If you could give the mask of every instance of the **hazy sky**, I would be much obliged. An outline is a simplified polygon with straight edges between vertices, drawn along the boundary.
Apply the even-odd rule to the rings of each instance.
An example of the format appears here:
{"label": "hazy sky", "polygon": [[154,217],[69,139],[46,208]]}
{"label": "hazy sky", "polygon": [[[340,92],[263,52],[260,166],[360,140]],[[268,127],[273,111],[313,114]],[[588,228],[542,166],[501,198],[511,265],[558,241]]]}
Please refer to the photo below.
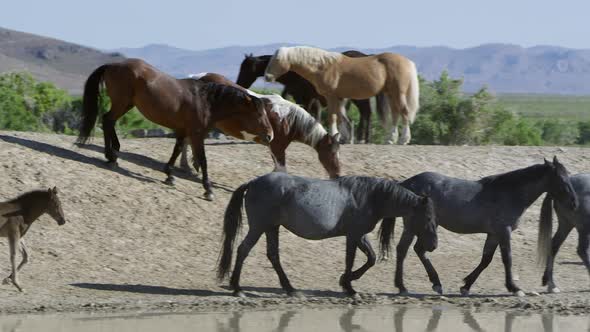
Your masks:
{"label": "hazy sky", "polygon": [[362,47],[382,47],[396,45],[413,45],[422,46],[443,45],[462,48],[490,42],[512,43],[526,46],[549,44],[575,48],[590,48],[590,0],[488,0],[484,1],[472,0],[358,0],[354,1],[298,0],[251,0],[247,1],[227,0],[161,0],[101,0],[97,1],[75,0],[3,0],[0,6],[0,26],[7,28],[40,34],[99,48],[136,47],[152,43],[163,43],[188,49],[203,49],[235,45],[257,45],[278,42],[287,42],[325,47],[345,46]]}

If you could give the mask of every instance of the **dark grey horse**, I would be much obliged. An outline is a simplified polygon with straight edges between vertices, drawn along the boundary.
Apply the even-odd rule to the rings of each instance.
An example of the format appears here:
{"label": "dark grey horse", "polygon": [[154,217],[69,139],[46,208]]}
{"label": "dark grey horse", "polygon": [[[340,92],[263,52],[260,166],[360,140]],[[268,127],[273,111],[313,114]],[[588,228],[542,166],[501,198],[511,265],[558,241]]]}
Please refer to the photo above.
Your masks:
{"label": "dark grey horse", "polygon": [[[577,208],[578,202],[566,169],[555,157],[552,163],[546,160],[544,164],[540,164],[502,174],[486,177],[478,181],[471,181],[449,177],[436,173],[428,172],[419,174],[404,181],[400,184],[418,194],[428,196],[434,201],[437,223],[449,231],[464,234],[487,233],[481,263],[464,280],[465,284],[460,290],[462,295],[468,295],[471,287],[483,270],[489,265],[499,245],[505,270],[505,284],[508,290],[519,297],[525,293],[516,285],[512,277],[511,238],[511,232],[517,228],[519,220],[524,212],[541,194],[548,192],[573,210]],[[414,237],[414,233],[411,228],[405,227],[397,247],[397,257],[395,279],[395,286],[403,293],[408,292],[403,282],[403,262]],[[425,255],[425,251],[419,240],[414,248],[426,270],[435,291],[442,293],[442,287],[436,270]]]}
{"label": "dark grey horse", "polygon": [[[390,221],[381,223],[380,240],[382,253],[387,253],[393,231],[395,217],[405,216],[408,225],[426,250],[431,251],[437,247],[436,223],[433,217],[433,205],[429,198],[416,195],[391,180],[367,177],[353,176],[329,180],[312,179],[294,176],[283,173],[270,173],[242,185],[235,191],[225,212],[223,248],[218,268],[218,277],[221,281],[228,275],[231,265],[233,246],[242,221],[241,209],[245,194],[245,204],[249,227],[249,231],[237,250],[237,257],[230,284],[236,296],[244,296],[239,285],[240,275],[244,260],[262,235],[266,233],[267,247],[267,255],[279,278],[282,288],[290,295],[294,295],[295,291],[281,266],[279,256],[279,227],[283,226],[296,235],[307,239],[318,240],[340,236],[346,236],[346,269],[340,280],[340,284],[349,295],[356,295],[350,283],[358,279],[371,267],[375,264],[375,254],[365,234],[373,230],[381,219],[388,217]],[[368,257],[367,262],[357,270],[352,271],[353,264],[357,247]]]}
{"label": "dark grey horse", "polygon": [[[571,231],[575,227],[578,233],[578,243],[577,252],[590,274],[590,260],[589,256],[590,234],[590,174],[579,174],[569,177],[573,187],[580,202],[578,209],[574,209],[569,205],[556,200],[554,204],[552,195],[547,194],[543,202],[539,227],[538,253],[540,262],[546,263],[546,267],[542,280],[542,284],[548,287],[548,291],[552,293],[559,293],[560,291],[553,279],[553,270],[554,260],[560,247]],[[552,215],[553,205],[558,218],[558,228],[552,240]]]}

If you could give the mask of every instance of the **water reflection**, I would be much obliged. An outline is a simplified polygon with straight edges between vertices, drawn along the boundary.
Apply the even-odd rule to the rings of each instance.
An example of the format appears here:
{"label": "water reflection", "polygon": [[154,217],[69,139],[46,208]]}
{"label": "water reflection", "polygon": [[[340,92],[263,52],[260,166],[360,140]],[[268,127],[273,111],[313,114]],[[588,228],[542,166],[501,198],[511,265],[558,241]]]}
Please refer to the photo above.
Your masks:
{"label": "water reflection", "polygon": [[543,331],[547,332],[560,331],[581,331],[585,326],[588,330],[589,318],[578,316],[557,316],[550,314],[534,314],[519,312],[496,312],[480,310],[475,311],[441,307],[430,308],[398,306],[378,306],[376,307],[324,308],[306,308],[278,311],[268,310],[181,314],[91,315],[46,315],[0,316],[0,330],[4,332],[49,331],[105,331],[109,330],[150,332],[171,330],[178,331],[212,331],[227,332],[272,331],[281,332],[314,330],[323,331],[365,332],[374,331],[393,330],[398,332],[409,331],[450,331],[456,332],[467,331]]}

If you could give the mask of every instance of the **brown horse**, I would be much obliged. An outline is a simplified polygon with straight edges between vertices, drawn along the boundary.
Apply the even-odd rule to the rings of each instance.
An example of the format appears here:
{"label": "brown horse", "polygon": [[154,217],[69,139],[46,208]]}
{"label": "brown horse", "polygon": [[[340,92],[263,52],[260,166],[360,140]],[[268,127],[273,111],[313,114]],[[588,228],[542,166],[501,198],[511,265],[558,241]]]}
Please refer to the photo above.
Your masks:
{"label": "brown horse", "polygon": [[[140,59],[130,59],[122,62],[108,64],[98,67],[89,77],[84,87],[82,122],[78,141],[83,144],[91,134],[97,120],[100,83],[104,82],[111,104],[111,109],[102,118],[105,146],[105,155],[109,163],[116,164],[120,144],[115,131],[115,122],[134,106],[149,120],[160,125],[174,130],[181,143],[187,137],[192,145],[194,160],[193,165],[203,170],[202,179],[206,199],[213,200],[213,195],[207,171],[207,164],[204,147],[204,138],[217,122],[223,121],[225,127],[231,128],[232,134],[239,138],[256,135],[263,143],[269,143],[274,136],[265,111],[263,101],[251,96],[239,89],[225,85],[201,82],[191,79],[176,79],[160,71]],[[173,179],[169,162],[164,171],[168,176],[166,182],[171,184]],[[181,152],[179,148],[174,150],[173,159]]]}
{"label": "brown horse", "polygon": [[[7,237],[9,241],[10,257],[12,269],[11,274],[3,280],[4,284],[12,283],[19,291],[24,292],[18,280],[17,272],[27,263],[29,257],[24,240],[22,239],[30,228],[33,222],[47,212],[53,219],[57,221],[58,225],[62,225],[66,222],[59,198],[57,188],[33,191],[24,194],[10,201],[0,203],[0,237]],[[16,264],[16,252],[19,245],[22,257],[22,260],[18,266]]]}
{"label": "brown horse", "polygon": [[[275,167],[275,171],[286,171],[286,150],[292,141],[300,142],[310,146],[316,150],[320,161],[331,178],[340,177],[339,147],[338,136],[332,137],[320,123],[301,107],[284,99],[278,95],[261,95],[241,87],[223,76],[215,73],[202,73],[191,77],[204,82],[224,84],[241,89],[245,92],[264,101],[267,106],[267,114],[274,133],[274,139],[269,144]],[[219,121],[215,126],[228,135],[235,136],[232,126],[227,126],[224,121]],[[260,139],[256,137],[254,141],[261,143]],[[172,159],[170,167],[175,163]]]}
{"label": "brown horse", "polygon": [[324,96],[327,100],[330,115],[331,133],[337,132],[336,120],[345,121],[345,104],[346,98],[359,99],[366,99],[383,92],[386,96],[392,112],[393,126],[390,142],[395,144],[398,140],[397,126],[400,115],[403,127],[400,144],[408,144],[411,138],[410,125],[414,119],[419,107],[419,85],[416,67],[414,63],[401,55],[390,53],[385,53],[364,57],[352,58],[336,52],[330,52],[316,48],[301,46],[295,47],[281,47],[275,52],[268,65],[265,72],[266,81],[272,81],[289,71],[293,71],[312,83],[320,95]]}

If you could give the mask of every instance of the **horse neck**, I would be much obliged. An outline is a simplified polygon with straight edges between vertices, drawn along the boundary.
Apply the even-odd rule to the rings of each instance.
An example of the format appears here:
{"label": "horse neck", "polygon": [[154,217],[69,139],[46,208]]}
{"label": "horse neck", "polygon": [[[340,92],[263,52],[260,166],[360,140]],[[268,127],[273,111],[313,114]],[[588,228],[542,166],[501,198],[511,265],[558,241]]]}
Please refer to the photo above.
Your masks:
{"label": "horse neck", "polygon": [[267,56],[269,57],[258,59],[258,61],[256,63],[255,76],[258,77],[263,77],[265,73],[265,71],[270,61],[271,56]]}
{"label": "horse neck", "polygon": [[381,209],[383,214],[383,218],[391,218],[409,215],[419,203],[420,197],[408,190],[404,189],[400,186],[393,191],[385,191],[381,193],[381,197],[388,197],[388,199],[381,199],[379,200],[383,205]]}
{"label": "horse neck", "polygon": [[317,69],[308,67],[308,66],[302,64],[296,63],[291,63],[290,66],[290,71],[294,72],[300,76],[302,77],[313,85],[314,85],[315,79],[314,80],[315,75],[318,71]]}
{"label": "horse neck", "polygon": [[23,210],[23,217],[26,224],[30,224],[37,219],[47,211],[49,203],[49,193],[42,191],[37,191],[35,192],[27,193],[16,199],[15,198],[15,203],[19,204]]}
{"label": "horse neck", "polygon": [[[533,204],[541,195],[549,190],[549,183],[547,175],[548,168],[540,165],[537,165],[505,174],[499,177],[511,176],[515,178],[515,181],[507,181],[500,184],[503,190],[504,190],[517,201],[521,202],[525,208]],[[503,179],[497,179],[501,181]],[[517,181],[520,183],[515,183]]]}

